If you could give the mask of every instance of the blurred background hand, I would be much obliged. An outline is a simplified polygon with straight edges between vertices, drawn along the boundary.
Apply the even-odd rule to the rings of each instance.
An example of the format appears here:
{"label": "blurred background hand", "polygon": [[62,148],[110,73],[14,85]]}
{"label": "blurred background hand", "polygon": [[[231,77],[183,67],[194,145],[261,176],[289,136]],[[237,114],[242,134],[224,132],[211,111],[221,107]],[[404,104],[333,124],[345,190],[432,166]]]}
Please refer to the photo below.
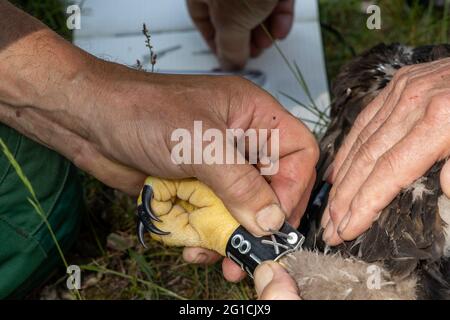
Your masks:
{"label": "blurred background hand", "polygon": [[249,57],[256,57],[265,49],[271,46],[272,42],[260,25],[264,24],[274,39],[284,39],[291,30],[294,18],[294,0],[187,0],[188,9],[195,24],[211,49],[217,56],[223,69],[230,70],[243,68]]}

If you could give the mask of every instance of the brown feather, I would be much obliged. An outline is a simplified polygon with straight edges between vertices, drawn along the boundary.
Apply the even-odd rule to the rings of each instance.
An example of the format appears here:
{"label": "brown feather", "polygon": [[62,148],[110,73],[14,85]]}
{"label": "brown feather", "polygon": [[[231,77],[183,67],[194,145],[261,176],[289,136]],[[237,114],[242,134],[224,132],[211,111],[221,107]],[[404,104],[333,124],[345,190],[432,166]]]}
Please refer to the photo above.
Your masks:
{"label": "brown feather", "polygon": [[[444,223],[439,214],[438,200],[442,193],[439,181],[439,174],[444,162],[438,162],[418,182],[425,192],[418,195],[414,185],[402,191],[382,212],[379,218],[370,229],[357,239],[343,244],[333,249],[344,256],[355,257],[369,263],[381,263],[397,280],[413,276],[419,279],[418,294],[420,298],[431,298],[450,299],[450,264],[443,251],[445,239],[444,231]],[[450,45],[445,45],[420,47],[413,49],[398,44],[388,45],[381,44],[359,56],[344,67],[336,79],[333,87],[334,101],[331,108],[331,123],[320,143],[322,153],[317,168],[318,176],[312,199],[314,200],[324,184],[323,176],[327,168],[332,162],[337,151],[361,110],[370,103],[389,82],[397,70],[403,66],[436,60],[450,56]],[[325,246],[321,239],[320,220],[326,201],[325,197],[319,209],[313,207],[311,203],[302,223],[303,232],[308,231],[305,245],[312,250],[324,250]]]}

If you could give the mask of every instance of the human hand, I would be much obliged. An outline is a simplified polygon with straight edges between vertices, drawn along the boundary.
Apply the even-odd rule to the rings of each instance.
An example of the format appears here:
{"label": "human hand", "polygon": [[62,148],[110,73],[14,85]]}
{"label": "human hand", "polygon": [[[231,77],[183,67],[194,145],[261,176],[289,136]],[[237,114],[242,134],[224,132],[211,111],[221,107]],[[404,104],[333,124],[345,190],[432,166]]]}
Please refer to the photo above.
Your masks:
{"label": "human hand", "polygon": [[[107,106],[109,113],[102,116],[105,127],[100,126],[95,135],[103,154],[114,159],[119,159],[125,165],[150,175],[174,179],[195,177],[207,184],[222,201],[237,220],[249,231],[258,236],[269,234],[268,229],[278,229],[286,218],[296,227],[306,207],[315,178],[314,168],[318,157],[318,149],[314,137],[303,125],[280,106],[273,97],[246,80],[234,77],[174,76],[138,73],[121,67],[106,78],[114,89],[102,97],[107,100],[99,105]],[[213,128],[223,132],[228,128],[253,129],[279,129],[279,148],[280,156],[278,172],[267,181],[254,166],[247,164],[240,165],[218,164],[175,164],[170,157],[175,143],[169,139],[175,129],[184,128],[193,134],[193,122],[201,119],[204,130]],[[220,258],[216,253],[198,248],[189,248],[184,251],[184,258],[189,262],[206,263],[215,261]],[[240,280],[244,274],[231,260],[225,259],[223,263],[225,277],[232,281]],[[131,88],[132,94],[122,94]],[[82,159],[92,159],[89,154]]]}
{"label": "human hand", "polygon": [[255,287],[259,300],[300,300],[297,286],[295,282],[281,265],[275,262],[267,261],[256,268],[254,275]]}
{"label": "human hand", "polygon": [[[361,113],[337,154],[331,172],[330,179],[333,184],[328,204],[322,220],[322,225],[325,229],[324,240],[331,245],[336,245],[345,240],[354,239],[368,229],[379,214],[396,196],[404,188],[408,186],[421,176],[438,161],[447,158],[450,152],[450,63],[450,58],[438,61],[405,67],[399,70],[390,83]],[[448,161],[441,171],[441,186],[444,193],[450,197],[450,167]]]}
{"label": "human hand", "polygon": [[188,9],[195,24],[212,51],[216,53],[223,68],[228,69],[236,69],[243,68],[249,56],[256,57],[265,49],[272,45],[272,41],[260,26],[263,22],[274,39],[282,39],[286,37],[291,29],[294,17],[294,0],[230,0],[226,1],[216,0],[187,0]]}
{"label": "human hand", "polygon": [[[0,25],[13,26],[16,33],[7,33],[0,52],[0,71],[5,80],[0,83],[0,121],[29,137],[55,150],[104,183],[132,195],[138,194],[147,175],[175,179],[195,177],[208,185],[223,201],[227,208],[242,225],[255,235],[269,234],[268,229],[278,229],[286,217],[294,227],[299,224],[315,179],[315,166],[318,156],[318,148],[313,136],[304,125],[283,109],[273,97],[250,82],[237,77],[182,76],[150,74],[98,59],[75,47],[34,19],[7,3],[2,1]],[[196,120],[202,121],[203,129],[215,129],[223,133],[227,129],[279,130],[279,170],[267,182],[256,166],[249,164],[178,164],[172,161],[172,149],[176,143],[170,139],[174,130],[184,128],[193,136],[193,125]],[[187,260],[204,263],[218,258],[197,249],[186,250],[184,255]],[[225,276],[231,280],[243,275],[228,259],[224,261]],[[271,145],[269,135],[258,144]],[[25,21],[27,28],[19,28],[17,21]]]}

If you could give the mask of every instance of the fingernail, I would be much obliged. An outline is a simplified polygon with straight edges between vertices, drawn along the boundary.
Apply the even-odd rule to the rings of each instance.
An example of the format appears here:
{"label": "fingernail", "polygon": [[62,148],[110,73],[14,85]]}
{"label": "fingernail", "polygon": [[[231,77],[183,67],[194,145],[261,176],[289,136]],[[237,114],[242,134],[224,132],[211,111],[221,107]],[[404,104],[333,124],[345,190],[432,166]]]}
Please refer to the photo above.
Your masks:
{"label": "fingernail", "polygon": [[341,234],[346,228],[350,220],[351,214],[349,211],[344,217],[340,224],[338,228],[338,234]]}
{"label": "fingernail", "polygon": [[328,242],[328,241],[332,236],[334,232],[334,227],[333,222],[334,221],[330,220],[327,225],[324,232],[322,237],[323,241]]}
{"label": "fingernail", "polygon": [[332,173],[334,168],[334,163],[331,163],[325,171],[322,178],[322,181],[328,181],[330,176],[331,176]]}
{"label": "fingernail", "polygon": [[267,232],[270,230],[279,230],[285,220],[286,216],[278,204],[272,204],[261,210],[257,213],[256,217],[256,221],[260,228]]}
{"label": "fingernail", "polygon": [[259,296],[261,295],[267,285],[272,281],[274,274],[272,268],[267,264],[263,264],[259,266],[255,272],[255,288],[258,295]]}

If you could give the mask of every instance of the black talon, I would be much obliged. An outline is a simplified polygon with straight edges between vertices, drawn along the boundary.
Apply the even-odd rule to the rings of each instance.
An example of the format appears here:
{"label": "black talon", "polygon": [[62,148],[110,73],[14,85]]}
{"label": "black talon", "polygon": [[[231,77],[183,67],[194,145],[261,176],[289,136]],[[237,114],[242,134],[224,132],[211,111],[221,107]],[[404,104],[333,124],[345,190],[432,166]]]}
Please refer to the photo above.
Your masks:
{"label": "black talon", "polygon": [[153,220],[154,221],[162,222],[158,217],[156,217],[151,208],[150,204],[153,194],[153,190],[150,185],[145,185],[142,194],[142,204],[138,205],[137,210],[138,221],[137,228],[137,233],[139,241],[146,249],[148,247],[145,245],[144,236],[145,231],[156,234],[161,236],[170,234],[170,232],[166,232],[159,229],[153,224]]}
{"label": "black talon", "polygon": [[147,247],[145,243],[144,236],[145,228],[142,222],[140,220],[137,225],[137,233],[139,241],[144,248],[148,248]]}
{"label": "black talon", "polygon": [[145,185],[142,192],[142,201],[145,212],[149,215],[152,220],[156,221],[161,222],[161,221],[153,212],[150,205],[152,197],[153,197],[153,190],[151,186],[147,185]]}
{"label": "black talon", "polygon": [[148,225],[150,226],[146,226],[147,230],[148,231],[161,236],[165,235],[169,235],[170,233],[171,232],[166,232],[159,229],[155,226],[152,224]]}
{"label": "black talon", "polygon": [[146,212],[143,206],[138,206],[138,217],[141,223],[143,224],[146,231],[154,233],[158,235],[166,235],[170,234],[170,232],[166,232],[159,229],[155,226],[154,226],[153,222]]}

